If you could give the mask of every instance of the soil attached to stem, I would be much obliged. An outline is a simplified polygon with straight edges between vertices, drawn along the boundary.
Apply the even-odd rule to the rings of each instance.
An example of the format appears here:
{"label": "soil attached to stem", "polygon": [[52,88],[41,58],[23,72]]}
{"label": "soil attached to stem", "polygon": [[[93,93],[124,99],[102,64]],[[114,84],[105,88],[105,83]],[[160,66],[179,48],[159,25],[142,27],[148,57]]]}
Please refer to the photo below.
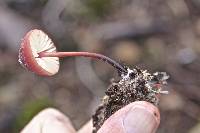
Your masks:
{"label": "soil attached to stem", "polygon": [[164,72],[158,72],[151,74],[146,71],[147,70],[142,70],[136,67],[137,68],[131,69],[127,68],[128,73],[126,75],[124,74],[121,75],[121,79],[118,81],[112,82],[111,84],[107,89],[105,93],[106,95],[103,97],[102,102],[97,109],[94,115],[92,116],[93,120],[93,133],[96,133],[103,124],[110,116],[123,107],[134,101],[146,101],[151,103],[155,105],[157,105],[159,101],[159,94],[165,94],[169,92],[165,91],[162,91],[162,85],[163,85],[167,84],[166,80],[170,77]]}

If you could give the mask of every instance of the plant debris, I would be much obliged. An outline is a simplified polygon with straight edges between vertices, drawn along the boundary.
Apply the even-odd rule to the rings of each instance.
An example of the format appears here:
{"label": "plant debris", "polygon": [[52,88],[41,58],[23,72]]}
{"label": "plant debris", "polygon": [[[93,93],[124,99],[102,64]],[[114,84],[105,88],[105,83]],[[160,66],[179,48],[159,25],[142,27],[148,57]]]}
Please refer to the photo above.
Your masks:
{"label": "plant debris", "polygon": [[164,91],[162,90],[162,86],[167,84],[166,80],[170,77],[165,73],[167,72],[158,72],[151,74],[146,71],[148,70],[141,70],[141,69],[137,67],[133,69],[126,68],[128,72],[126,74],[122,73],[121,75],[121,79],[117,82],[112,82],[110,86],[108,88],[105,93],[106,95],[103,97],[101,105],[97,108],[96,113],[92,116],[93,120],[93,133],[96,133],[103,124],[110,116],[123,107],[134,101],[146,101],[151,103],[155,105],[158,105],[159,99],[158,95],[161,94],[168,94],[168,91]]}

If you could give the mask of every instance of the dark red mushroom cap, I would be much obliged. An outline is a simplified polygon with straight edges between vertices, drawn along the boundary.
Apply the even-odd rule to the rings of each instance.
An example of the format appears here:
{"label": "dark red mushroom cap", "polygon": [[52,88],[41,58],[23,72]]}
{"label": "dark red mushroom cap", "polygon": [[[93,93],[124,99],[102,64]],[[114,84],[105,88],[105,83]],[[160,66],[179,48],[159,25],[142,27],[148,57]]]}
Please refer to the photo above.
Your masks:
{"label": "dark red mushroom cap", "polygon": [[39,57],[38,53],[43,52],[56,52],[56,48],[54,44],[50,38],[42,31],[37,29],[35,29],[28,32],[23,39],[21,45],[19,52],[19,61],[24,67],[33,72],[39,75],[45,76],[49,76],[53,75],[57,73],[59,69],[59,58],[57,57]]}

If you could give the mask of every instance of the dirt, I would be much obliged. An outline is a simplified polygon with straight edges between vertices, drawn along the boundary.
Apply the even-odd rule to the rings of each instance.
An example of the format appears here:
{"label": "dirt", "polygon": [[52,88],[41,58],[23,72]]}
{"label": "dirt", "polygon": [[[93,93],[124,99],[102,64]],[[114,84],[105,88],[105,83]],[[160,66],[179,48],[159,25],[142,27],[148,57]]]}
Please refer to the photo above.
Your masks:
{"label": "dirt", "polygon": [[128,68],[128,73],[126,74],[121,74],[121,79],[118,81],[113,81],[109,87],[107,89],[105,93],[106,95],[103,97],[101,105],[97,108],[96,112],[93,116],[93,133],[96,133],[103,124],[110,116],[123,107],[134,101],[146,101],[151,103],[157,106],[159,101],[159,99],[158,95],[161,93],[167,93],[167,91],[162,91],[162,85],[164,85],[168,82],[165,81],[170,77],[164,72],[158,72],[151,74],[146,71],[147,70],[142,70],[136,67],[137,68],[132,69],[132,70]]}

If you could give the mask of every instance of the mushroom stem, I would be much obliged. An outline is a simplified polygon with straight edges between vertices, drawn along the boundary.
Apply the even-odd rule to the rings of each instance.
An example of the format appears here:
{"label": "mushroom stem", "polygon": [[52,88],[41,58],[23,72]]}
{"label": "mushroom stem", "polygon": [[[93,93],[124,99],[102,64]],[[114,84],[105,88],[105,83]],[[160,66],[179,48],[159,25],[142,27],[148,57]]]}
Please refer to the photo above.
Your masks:
{"label": "mushroom stem", "polygon": [[127,73],[127,71],[122,65],[108,57],[101,54],[86,52],[42,52],[38,53],[39,57],[37,58],[48,57],[69,57],[74,56],[89,57],[93,59],[95,59],[102,60],[102,61],[107,63],[114,67],[115,68],[120,72],[125,73]]}

